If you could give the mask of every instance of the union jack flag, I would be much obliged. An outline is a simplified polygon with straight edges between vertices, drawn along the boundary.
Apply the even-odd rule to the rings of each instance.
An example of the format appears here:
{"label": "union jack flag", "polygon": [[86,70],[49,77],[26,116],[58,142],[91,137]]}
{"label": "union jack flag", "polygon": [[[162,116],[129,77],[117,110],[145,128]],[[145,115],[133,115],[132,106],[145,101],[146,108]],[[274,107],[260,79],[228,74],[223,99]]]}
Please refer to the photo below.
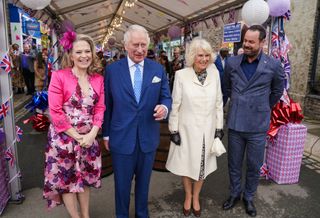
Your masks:
{"label": "union jack flag", "polygon": [[16,126],[16,137],[17,135],[16,141],[19,142],[20,142],[22,137],[23,131],[19,126]]}
{"label": "union jack flag", "polygon": [[15,157],[14,157],[11,147],[9,147],[6,152],[5,155],[5,159],[9,162],[11,167],[14,166]]}
{"label": "union jack flag", "polygon": [[269,170],[267,165],[266,164],[265,162],[261,167],[260,170],[260,176],[262,177],[266,177],[267,180],[269,176]]}
{"label": "union jack flag", "polygon": [[2,120],[5,116],[6,118],[9,108],[9,101],[5,102],[4,104],[0,105],[0,120]]}
{"label": "union jack flag", "polygon": [[10,60],[7,54],[4,54],[1,58],[0,63],[0,67],[4,70],[5,70],[6,73],[9,73],[11,70],[11,65]]}

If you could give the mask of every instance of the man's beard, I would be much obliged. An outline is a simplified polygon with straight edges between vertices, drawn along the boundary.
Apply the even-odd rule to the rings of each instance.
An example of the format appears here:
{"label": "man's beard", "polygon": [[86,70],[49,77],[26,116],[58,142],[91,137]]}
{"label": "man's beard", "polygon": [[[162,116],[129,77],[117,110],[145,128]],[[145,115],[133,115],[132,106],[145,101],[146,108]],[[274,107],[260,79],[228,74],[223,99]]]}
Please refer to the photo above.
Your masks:
{"label": "man's beard", "polygon": [[258,50],[254,50],[247,48],[244,47],[243,50],[244,48],[244,54],[249,57],[254,57],[258,56],[258,55],[260,51],[260,49]]}

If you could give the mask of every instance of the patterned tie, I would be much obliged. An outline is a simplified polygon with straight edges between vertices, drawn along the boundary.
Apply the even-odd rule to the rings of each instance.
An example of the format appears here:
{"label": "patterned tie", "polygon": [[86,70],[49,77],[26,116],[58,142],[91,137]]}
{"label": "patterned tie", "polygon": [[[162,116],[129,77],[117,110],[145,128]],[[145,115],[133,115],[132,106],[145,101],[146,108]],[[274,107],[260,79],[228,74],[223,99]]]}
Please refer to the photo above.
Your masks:
{"label": "patterned tie", "polygon": [[136,100],[137,103],[139,103],[141,93],[142,79],[142,73],[140,69],[139,64],[135,64],[136,69],[134,73],[134,93]]}

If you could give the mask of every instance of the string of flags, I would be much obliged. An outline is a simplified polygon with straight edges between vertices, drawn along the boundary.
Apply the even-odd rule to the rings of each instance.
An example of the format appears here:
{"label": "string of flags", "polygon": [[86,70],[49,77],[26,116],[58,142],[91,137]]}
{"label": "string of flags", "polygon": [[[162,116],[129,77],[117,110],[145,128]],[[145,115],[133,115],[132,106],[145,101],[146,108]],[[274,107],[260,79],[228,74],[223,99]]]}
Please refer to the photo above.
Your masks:
{"label": "string of flags", "polygon": [[10,73],[11,71],[11,63],[9,57],[8,52],[7,52],[1,55],[0,63],[0,67],[7,73]]}
{"label": "string of flags", "polygon": [[[10,167],[14,167],[16,162],[15,154],[14,153],[13,146],[16,142],[20,142],[22,137],[23,131],[19,126],[16,126],[16,138],[12,143],[10,146],[8,146],[4,152],[4,155],[5,159]],[[12,177],[8,183],[10,183],[15,180],[14,179],[23,177],[21,175],[21,173],[19,169],[18,172]],[[1,128],[0,131],[2,131]]]}
{"label": "string of flags", "polygon": [[8,114],[10,106],[9,108],[9,100],[4,103],[0,105],[0,120],[4,119]]}

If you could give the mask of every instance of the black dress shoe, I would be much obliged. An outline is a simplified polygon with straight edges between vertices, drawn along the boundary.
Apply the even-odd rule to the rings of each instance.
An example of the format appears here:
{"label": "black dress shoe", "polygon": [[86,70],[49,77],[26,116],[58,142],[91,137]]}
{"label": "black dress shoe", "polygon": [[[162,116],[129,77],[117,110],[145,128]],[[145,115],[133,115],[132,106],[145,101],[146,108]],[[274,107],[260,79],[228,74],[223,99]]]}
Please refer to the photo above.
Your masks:
{"label": "black dress shoe", "polygon": [[254,202],[249,200],[243,199],[244,204],[246,212],[249,216],[254,217],[257,215],[257,212],[255,207],[253,203]]}
{"label": "black dress shoe", "polygon": [[224,202],[223,206],[223,210],[228,210],[234,207],[236,204],[240,199],[240,197],[235,197],[231,196]]}

